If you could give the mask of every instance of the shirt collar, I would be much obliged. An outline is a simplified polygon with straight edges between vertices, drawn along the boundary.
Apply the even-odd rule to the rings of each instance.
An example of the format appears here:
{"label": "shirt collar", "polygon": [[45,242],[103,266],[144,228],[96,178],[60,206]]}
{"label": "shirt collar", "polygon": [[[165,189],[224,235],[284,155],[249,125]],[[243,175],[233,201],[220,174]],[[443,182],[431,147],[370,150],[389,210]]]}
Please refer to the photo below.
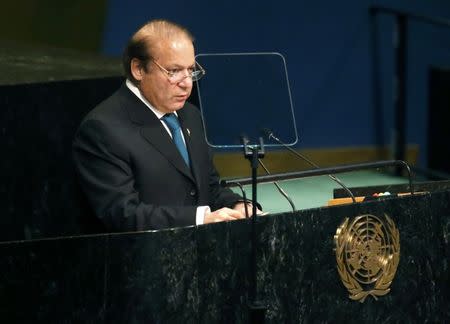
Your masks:
{"label": "shirt collar", "polygon": [[[130,90],[133,93],[155,114],[158,119],[161,119],[165,114],[155,108],[142,94],[138,87],[132,83],[128,78],[126,81],[126,85]],[[173,113],[178,116],[176,112]]]}

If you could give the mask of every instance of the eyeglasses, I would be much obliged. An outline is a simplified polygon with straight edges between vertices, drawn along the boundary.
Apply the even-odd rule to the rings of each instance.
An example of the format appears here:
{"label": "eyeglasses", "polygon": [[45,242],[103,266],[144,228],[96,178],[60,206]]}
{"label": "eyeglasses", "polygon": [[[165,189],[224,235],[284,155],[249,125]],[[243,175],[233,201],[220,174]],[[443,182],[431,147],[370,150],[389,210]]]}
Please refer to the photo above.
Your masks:
{"label": "eyeglasses", "polygon": [[[163,67],[158,63],[154,60],[151,61],[160,68],[162,72],[166,74],[168,78],[170,83],[175,84],[180,82],[186,78],[189,77],[194,81],[198,81],[200,79],[204,76],[206,72],[203,68],[199,63],[195,61],[195,63],[194,67],[192,67],[185,69],[178,68],[174,69],[168,70]],[[189,71],[186,75],[185,70]]]}

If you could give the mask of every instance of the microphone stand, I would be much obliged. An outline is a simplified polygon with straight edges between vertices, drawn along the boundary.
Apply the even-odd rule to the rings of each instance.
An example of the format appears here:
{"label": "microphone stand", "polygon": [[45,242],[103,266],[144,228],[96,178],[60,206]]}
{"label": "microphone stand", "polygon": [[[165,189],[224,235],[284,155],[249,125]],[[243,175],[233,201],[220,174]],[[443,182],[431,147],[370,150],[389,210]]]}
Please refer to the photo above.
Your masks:
{"label": "microphone stand", "polygon": [[[287,194],[279,185],[277,182],[273,182],[273,183],[276,187],[281,195],[288,201],[291,207],[293,212],[297,211],[295,205],[292,200]],[[261,165],[268,175],[270,175],[271,174],[262,161],[263,160],[259,160],[260,165]],[[244,199],[245,201],[245,198]]]}
{"label": "microphone stand", "polygon": [[[278,138],[274,134],[270,129],[264,129],[264,133],[265,133],[269,140],[273,139],[278,143],[295,155],[305,161],[313,167],[317,169],[320,169],[320,167],[305,156],[296,151],[289,146]],[[354,204],[355,202],[356,204],[356,200],[353,194],[347,186],[333,174],[327,174],[327,176],[341,186],[347,193],[351,198]]]}
{"label": "microphone stand", "polygon": [[259,159],[265,156],[263,139],[259,137],[260,145],[249,145],[249,141],[247,137],[243,136],[242,135],[241,140],[243,144],[245,158],[249,160],[251,165],[252,175],[251,179],[252,187],[252,205],[251,228],[252,235],[251,244],[251,258],[250,262],[251,268],[251,272],[249,280],[250,289],[249,294],[249,323],[264,323],[266,308],[267,308],[262,301],[258,300],[257,277],[257,259],[256,255],[258,239],[256,225],[257,191],[257,171],[259,163]]}

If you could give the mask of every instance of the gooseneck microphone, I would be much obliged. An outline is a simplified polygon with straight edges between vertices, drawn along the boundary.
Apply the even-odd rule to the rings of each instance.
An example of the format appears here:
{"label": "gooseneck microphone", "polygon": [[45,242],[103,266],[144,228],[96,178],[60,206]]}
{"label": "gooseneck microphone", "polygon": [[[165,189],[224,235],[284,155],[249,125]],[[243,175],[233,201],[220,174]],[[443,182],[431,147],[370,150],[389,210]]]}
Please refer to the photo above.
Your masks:
{"label": "gooseneck microphone", "polygon": [[[292,200],[288,195],[279,185],[275,180],[273,183],[276,187],[280,193],[289,203],[294,213],[296,210],[296,208]],[[260,164],[266,172],[266,173],[270,175],[271,174],[264,164],[261,159],[258,159],[258,160]]]}
{"label": "gooseneck microphone", "polygon": [[[273,183],[276,187],[280,193],[289,203],[294,213],[296,210],[296,208],[292,200],[287,194],[278,184],[275,180]],[[245,155],[247,156],[248,147],[249,143],[250,142],[248,138],[245,134],[241,134],[240,139],[240,140],[244,147]],[[271,174],[262,161],[263,160],[259,157],[257,158],[258,162],[263,168],[268,175],[270,175]],[[260,142],[261,148],[263,145],[262,138],[260,138]],[[242,186],[238,183],[235,184],[240,186],[242,192],[244,192]],[[246,210],[246,218],[248,218],[247,211],[247,207]]]}
{"label": "gooseneck microphone", "polygon": [[[305,156],[298,152],[293,149],[274,135],[273,131],[267,128],[263,128],[265,129],[262,129],[262,133],[270,140],[272,139],[281,145],[295,155],[305,161],[313,167],[317,169],[321,168],[320,167]],[[353,202],[356,203],[356,200],[353,194],[349,189],[349,188],[342,183],[342,181],[332,174],[328,174],[329,177],[334,181],[340,185],[348,194],[352,199]]]}

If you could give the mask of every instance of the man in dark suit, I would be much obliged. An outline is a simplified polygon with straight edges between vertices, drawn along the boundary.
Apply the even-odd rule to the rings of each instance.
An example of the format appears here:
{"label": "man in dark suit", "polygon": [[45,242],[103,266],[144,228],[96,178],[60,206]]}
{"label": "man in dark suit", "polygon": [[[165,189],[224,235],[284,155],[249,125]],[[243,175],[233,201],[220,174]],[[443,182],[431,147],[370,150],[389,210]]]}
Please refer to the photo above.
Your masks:
{"label": "man in dark suit", "polygon": [[130,231],[166,228],[240,219],[244,217],[245,205],[240,196],[227,189],[221,188],[204,135],[200,114],[197,108],[186,102],[192,90],[193,81],[198,80],[205,72],[195,60],[192,35],[185,28],[165,20],[155,20],[146,24],[132,36],[124,53],[123,62],[127,79],[120,89],[90,112],[81,123],[73,143],[73,156],[82,187],[97,215],[106,226],[108,231]]}

